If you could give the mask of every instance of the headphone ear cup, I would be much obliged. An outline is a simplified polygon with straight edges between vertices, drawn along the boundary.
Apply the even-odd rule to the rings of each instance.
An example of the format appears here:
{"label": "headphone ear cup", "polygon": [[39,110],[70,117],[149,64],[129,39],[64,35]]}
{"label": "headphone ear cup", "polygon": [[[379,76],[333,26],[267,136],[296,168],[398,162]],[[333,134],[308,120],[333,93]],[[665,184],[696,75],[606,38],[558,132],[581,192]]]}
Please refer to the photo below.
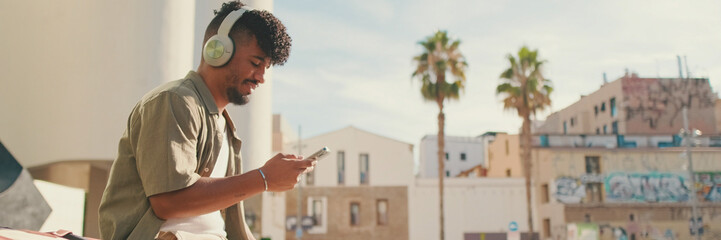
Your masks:
{"label": "headphone ear cup", "polygon": [[229,36],[214,35],[206,41],[203,50],[203,57],[206,63],[212,66],[216,67],[220,67],[226,64],[232,57],[234,53],[234,45],[232,40]]}

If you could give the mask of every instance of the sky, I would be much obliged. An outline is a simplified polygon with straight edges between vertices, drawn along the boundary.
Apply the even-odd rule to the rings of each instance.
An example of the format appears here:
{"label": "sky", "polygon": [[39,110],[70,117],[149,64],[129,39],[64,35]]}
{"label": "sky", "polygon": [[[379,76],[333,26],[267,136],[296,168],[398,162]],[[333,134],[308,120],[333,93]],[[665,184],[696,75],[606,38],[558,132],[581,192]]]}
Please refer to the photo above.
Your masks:
{"label": "sky", "polygon": [[663,0],[647,1],[606,0],[602,1],[520,0],[508,1],[486,0],[394,0],[295,1],[289,0],[274,0],[274,13],[285,25],[293,40],[290,58],[285,65],[273,67],[273,112],[281,114],[293,128],[301,127],[302,139],[351,126],[418,146],[423,136],[437,134],[437,120],[438,108],[434,102],[424,101],[420,93],[420,82],[410,76],[415,68],[412,58],[423,51],[417,43],[438,30],[446,30],[451,37],[461,40],[460,50],[468,60],[466,87],[459,100],[445,103],[445,135],[474,137],[489,131],[518,133],[522,122],[515,111],[502,109],[501,97],[495,94],[501,72],[509,67],[506,56],[517,52],[524,45],[538,50],[541,59],[548,60],[542,73],[553,82],[552,105],[550,111],[540,112],[537,118],[541,120],[554,111],[560,110],[600,88],[604,72],[610,82],[623,76],[626,69],[643,77],[678,77],[677,55],[686,58],[691,77],[708,77],[714,92],[721,88],[721,1],[704,0],[692,1]]}

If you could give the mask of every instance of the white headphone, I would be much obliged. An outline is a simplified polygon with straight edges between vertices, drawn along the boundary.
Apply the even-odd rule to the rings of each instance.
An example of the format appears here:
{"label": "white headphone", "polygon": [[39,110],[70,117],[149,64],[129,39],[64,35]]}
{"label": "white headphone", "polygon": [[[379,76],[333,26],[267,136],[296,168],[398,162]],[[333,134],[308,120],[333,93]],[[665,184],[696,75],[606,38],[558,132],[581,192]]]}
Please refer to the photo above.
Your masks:
{"label": "white headphone", "polygon": [[234,53],[234,44],[232,39],[230,38],[229,33],[236,21],[241,18],[246,11],[250,11],[254,10],[245,6],[228,14],[224,19],[218,29],[217,34],[209,38],[203,48],[203,58],[207,64],[216,67],[220,67],[226,64],[230,60]]}

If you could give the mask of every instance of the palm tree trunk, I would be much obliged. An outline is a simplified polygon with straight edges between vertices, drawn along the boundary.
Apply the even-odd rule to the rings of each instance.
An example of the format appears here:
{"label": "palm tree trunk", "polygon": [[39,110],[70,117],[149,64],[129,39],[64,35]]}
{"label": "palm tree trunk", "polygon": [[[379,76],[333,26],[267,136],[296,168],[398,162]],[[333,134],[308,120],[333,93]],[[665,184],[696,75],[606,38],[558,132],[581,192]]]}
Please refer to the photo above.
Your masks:
{"label": "palm tree trunk", "polygon": [[445,174],[444,160],[445,153],[444,148],[444,123],[445,117],[443,111],[442,100],[439,105],[440,109],[438,116],[438,169],[439,189],[440,211],[440,240],[444,240],[444,178]]}
{"label": "palm tree trunk", "polygon": [[531,171],[532,167],[531,154],[531,144],[530,111],[524,111],[523,116],[522,130],[521,134],[522,142],[521,141],[522,149],[522,153],[523,169],[524,173],[526,190],[527,210],[529,231],[528,234],[530,239],[534,239],[533,236],[534,231],[533,222],[531,194]]}

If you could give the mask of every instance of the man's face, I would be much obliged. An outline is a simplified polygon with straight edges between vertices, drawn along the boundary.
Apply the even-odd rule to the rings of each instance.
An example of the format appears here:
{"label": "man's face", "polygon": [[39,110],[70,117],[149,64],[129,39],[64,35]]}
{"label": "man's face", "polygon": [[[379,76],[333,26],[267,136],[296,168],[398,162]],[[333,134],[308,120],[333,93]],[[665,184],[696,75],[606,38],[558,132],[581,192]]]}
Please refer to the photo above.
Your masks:
{"label": "man's face", "polygon": [[255,36],[251,35],[242,39],[242,43],[236,46],[235,54],[227,65],[228,72],[226,76],[225,84],[228,101],[237,105],[242,105],[249,102],[249,95],[258,87],[265,82],[264,79],[265,70],[269,67],[270,60],[258,45]]}

